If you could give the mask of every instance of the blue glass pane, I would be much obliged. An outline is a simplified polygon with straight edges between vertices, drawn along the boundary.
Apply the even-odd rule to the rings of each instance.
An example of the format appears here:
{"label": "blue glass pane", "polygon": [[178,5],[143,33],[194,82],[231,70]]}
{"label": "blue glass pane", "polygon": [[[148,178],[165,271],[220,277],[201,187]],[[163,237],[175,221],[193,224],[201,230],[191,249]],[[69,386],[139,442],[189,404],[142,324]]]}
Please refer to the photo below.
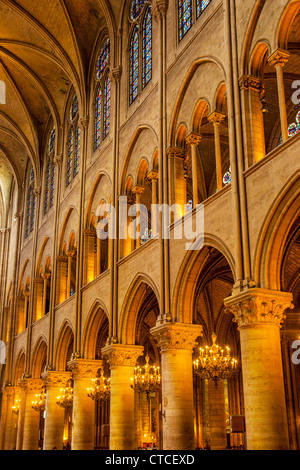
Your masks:
{"label": "blue glass pane", "polygon": [[46,172],[45,187],[45,197],[44,212],[46,215],[49,209],[49,196],[50,190],[51,172],[51,161],[49,157],[47,164]]}
{"label": "blue glass pane", "polygon": [[107,66],[108,66],[109,62],[110,52],[110,41],[108,37],[101,51],[97,64],[97,71],[96,75],[97,79],[101,79],[103,76]]}
{"label": "blue glass pane", "polygon": [[178,0],[178,4],[179,24],[179,40],[182,40],[183,38],[193,25],[192,12],[192,0]]}
{"label": "blue glass pane", "polygon": [[132,35],[130,51],[130,105],[134,102],[138,95],[139,77],[139,40],[138,27],[135,27]]}
{"label": "blue glass pane", "polygon": [[79,172],[79,161],[80,157],[81,139],[81,133],[78,123],[75,130],[75,145],[74,160],[73,177],[75,177]]}
{"label": "blue glass pane", "polygon": [[143,29],[143,89],[151,81],[152,77],[152,20],[151,7],[149,6],[146,13],[144,20]]}
{"label": "blue glass pane", "polygon": [[71,105],[70,116],[70,120],[73,122],[76,117],[79,110],[79,107],[77,95],[75,94]]}
{"label": "blue glass pane", "polygon": [[98,87],[95,104],[95,127],[94,146],[95,150],[99,147],[101,139],[101,118],[102,102],[102,98],[101,83]]}
{"label": "blue glass pane", "polygon": [[207,7],[211,2],[213,0],[197,0],[197,18],[201,17],[200,16]]}
{"label": "blue glass pane", "polygon": [[108,135],[110,131],[110,119],[111,99],[111,84],[109,76],[108,75],[105,82],[104,95],[104,111],[103,132],[103,138],[105,139]]}
{"label": "blue glass pane", "polygon": [[131,19],[134,20],[138,18],[142,11],[144,4],[145,4],[145,0],[134,0],[132,1],[131,10]]}
{"label": "blue glass pane", "polygon": [[48,149],[49,153],[51,153],[54,149],[56,141],[56,131],[54,127],[51,132],[49,140]]}
{"label": "blue glass pane", "polygon": [[68,147],[68,151],[67,170],[67,186],[71,183],[72,177],[73,156],[74,146],[74,134],[73,127],[70,131],[69,138]]}

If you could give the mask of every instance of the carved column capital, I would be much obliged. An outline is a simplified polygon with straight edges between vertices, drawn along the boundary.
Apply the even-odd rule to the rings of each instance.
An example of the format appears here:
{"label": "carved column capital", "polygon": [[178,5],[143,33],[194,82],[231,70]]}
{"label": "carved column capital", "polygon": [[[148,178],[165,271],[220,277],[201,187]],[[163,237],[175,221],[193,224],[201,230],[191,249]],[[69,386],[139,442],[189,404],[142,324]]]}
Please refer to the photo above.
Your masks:
{"label": "carved column capital", "polygon": [[158,20],[164,17],[165,17],[168,7],[168,0],[154,0],[152,6],[152,14],[155,20]]}
{"label": "carved column capital", "polygon": [[102,368],[103,366],[103,361],[99,360],[72,359],[68,364],[68,368],[70,372],[71,371],[72,374],[74,379],[79,378],[95,378],[97,375],[98,370]]}
{"label": "carved column capital", "polygon": [[165,323],[161,324],[158,322],[156,327],[151,330],[151,334],[154,338],[162,351],[176,349],[184,349],[192,351],[197,345],[196,341],[198,337],[203,335],[203,330],[202,326],[198,325],[187,324],[177,323]]}
{"label": "carved column capital", "polygon": [[226,311],[234,316],[233,321],[238,324],[238,328],[241,329],[253,324],[272,324],[281,327],[286,317],[285,314],[285,310],[293,308],[292,302],[293,298],[292,294],[264,289],[255,288],[226,299],[225,300]]}
{"label": "carved column capital", "polygon": [[275,67],[279,65],[283,67],[285,66],[288,61],[290,54],[286,51],[281,49],[277,49],[268,59],[268,62],[270,66],[274,66]]}
{"label": "carved column capital", "polygon": [[198,145],[202,140],[202,136],[198,134],[194,133],[191,133],[190,135],[186,137],[186,144],[189,145]]}
{"label": "carved column capital", "polygon": [[182,161],[185,157],[185,153],[184,150],[181,149],[176,147],[169,147],[167,151],[167,154],[170,159],[175,158],[181,159]]}
{"label": "carved column capital", "polygon": [[141,346],[132,346],[116,344],[113,344],[102,349],[102,354],[107,360],[111,368],[120,366],[135,367],[137,362],[138,358],[143,355],[145,349]]}
{"label": "carved column capital", "polygon": [[57,167],[61,165],[63,158],[62,154],[59,154],[58,156],[57,154],[53,160],[54,163]]}
{"label": "carved column capital", "polygon": [[79,120],[79,126],[81,130],[82,131],[86,131],[88,127],[89,123],[89,117],[84,117]]}
{"label": "carved column capital", "polygon": [[88,238],[89,237],[96,238],[96,234],[93,230],[89,229],[85,229],[84,231],[83,229],[83,233],[84,237]]}
{"label": "carved column capital", "polygon": [[43,374],[42,373],[42,378],[47,388],[51,387],[52,388],[65,388],[69,380],[72,379],[72,373],[70,372],[64,372],[48,371]]}
{"label": "carved column capital", "polygon": [[119,83],[122,75],[122,68],[121,66],[117,66],[119,67],[112,68],[110,74],[110,79],[113,81],[117,84]]}
{"label": "carved column capital", "polygon": [[158,171],[157,171],[151,170],[153,171],[150,171],[147,175],[148,180],[152,180],[150,181],[154,180],[157,181],[159,179],[159,175]]}
{"label": "carved column capital", "polygon": [[264,84],[262,80],[258,77],[257,77],[250,75],[249,76],[245,75],[239,79],[240,90],[244,90],[242,89],[248,90],[250,89],[256,91],[261,92],[264,87]]}
{"label": "carved column capital", "polygon": [[42,379],[38,379],[26,378],[28,379],[23,379],[20,381],[20,385],[22,389],[23,389],[27,392],[35,393],[39,393],[40,391],[43,387],[43,381]]}
{"label": "carved column capital", "polygon": [[209,119],[207,120],[213,124],[219,124],[219,125],[223,122],[226,117],[226,115],[222,113],[215,111],[209,115],[207,119]]}

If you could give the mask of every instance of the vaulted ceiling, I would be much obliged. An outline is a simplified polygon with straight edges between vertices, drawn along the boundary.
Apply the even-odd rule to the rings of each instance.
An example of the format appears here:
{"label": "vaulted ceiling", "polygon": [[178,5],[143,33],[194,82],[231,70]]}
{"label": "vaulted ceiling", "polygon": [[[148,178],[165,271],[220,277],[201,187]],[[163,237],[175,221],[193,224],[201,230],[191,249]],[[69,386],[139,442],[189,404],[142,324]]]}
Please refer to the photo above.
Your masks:
{"label": "vaulted ceiling", "polygon": [[62,125],[69,92],[72,86],[76,89],[83,113],[86,106],[86,97],[89,71],[99,39],[106,27],[111,37],[115,33],[124,0],[0,0],[0,79],[6,84],[6,104],[0,104],[0,189],[5,202],[9,188],[9,182],[14,174],[17,184],[22,184],[28,159],[33,163],[38,179],[40,174],[41,158],[44,146],[45,134],[52,118],[58,129]]}

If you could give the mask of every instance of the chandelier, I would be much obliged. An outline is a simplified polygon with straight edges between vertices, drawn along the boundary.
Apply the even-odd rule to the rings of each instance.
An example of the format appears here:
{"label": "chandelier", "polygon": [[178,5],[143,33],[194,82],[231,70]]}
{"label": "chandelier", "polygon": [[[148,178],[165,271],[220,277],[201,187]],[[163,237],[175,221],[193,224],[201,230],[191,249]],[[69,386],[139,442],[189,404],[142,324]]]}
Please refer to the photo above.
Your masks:
{"label": "chandelier", "polygon": [[72,386],[71,381],[69,381],[66,388],[60,390],[60,395],[57,399],[57,405],[60,407],[68,410],[72,408],[73,402],[73,390]]}
{"label": "chandelier", "polygon": [[148,354],[145,359],[146,359],[146,363],[144,368],[138,367],[135,368],[134,378],[131,379],[131,386],[136,392],[141,393],[146,393],[148,400],[151,393],[159,391],[161,386],[161,381],[160,368],[155,366],[149,365],[150,358]]}
{"label": "chandelier", "polygon": [[12,408],[12,412],[17,415],[18,415],[20,410],[20,406],[21,400],[19,399],[20,400],[15,400],[15,403],[13,407]]}
{"label": "chandelier", "polygon": [[194,361],[194,369],[195,373],[203,379],[212,380],[215,382],[215,386],[218,387],[218,382],[221,380],[225,380],[230,378],[234,374],[239,371],[238,370],[237,360],[231,357],[230,348],[226,346],[225,351],[216,344],[217,337],[215,333],[212,336],[213,343],[211,347],[206,346],[205,350],[200,347],[200,355],[198,360]]}
{"label": "chandelier", "polygon": [[40,412],[45,411],[46,405],[46,391],[45,387],[43,387],[40,393],[35,396],[36,398],[36,400],[32,402],[32,407],[35,411]]}
{"label": "chandelier", "polygon": [[87,388],[88,396],[90,398],[94,400],[95,401],[100,401],[101,403],[102,404],[110,398],[111,388],[111,379],[109,378],[104,377],[104,372],[105,371],[101,370],[100,377],[95,378],[97,379],[92,379],[93,385],[91,388]]}

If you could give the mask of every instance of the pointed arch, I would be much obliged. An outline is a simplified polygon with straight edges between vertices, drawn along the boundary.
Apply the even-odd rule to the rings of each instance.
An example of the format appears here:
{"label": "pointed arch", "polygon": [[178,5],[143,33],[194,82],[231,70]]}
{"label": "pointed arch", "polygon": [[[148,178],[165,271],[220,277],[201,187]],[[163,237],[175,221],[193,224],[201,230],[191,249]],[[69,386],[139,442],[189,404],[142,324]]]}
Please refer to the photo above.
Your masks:
{"label": "pointed arch", "polygon": [[104,330],[107,330],[107,334],[108,336],[108,328],[109,316],[108,311],[106,307],[103,302],[97,299],[94,302],[91,308],[84,328],[82,348],[85,359],[96,359],[96,353],[97,343],[98,337],[102,329],[104,334],[106,333]]}
{"label": "pointed arch", "polygon": [[60,371],[67,371],[67,364],[71,359],[71,355],[74,349],[74,335],[73,328],[71,324],[68,320],[65,320],[62,325],[60,329],[56,343],[54,355],[54,360],[55,370]]}

